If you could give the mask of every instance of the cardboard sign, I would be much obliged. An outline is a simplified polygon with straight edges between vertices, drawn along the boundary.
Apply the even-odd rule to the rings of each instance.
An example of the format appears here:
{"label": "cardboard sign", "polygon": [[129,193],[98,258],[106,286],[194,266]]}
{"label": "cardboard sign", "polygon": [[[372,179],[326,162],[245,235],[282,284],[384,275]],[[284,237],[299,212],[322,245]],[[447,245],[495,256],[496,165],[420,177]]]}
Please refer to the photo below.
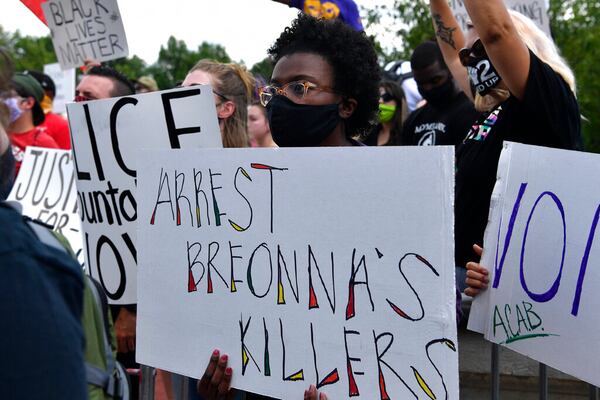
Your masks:
{"label": "cardboard sign", "polygon": [[94,59],[100,61],[105,61],[128,56],[128,47],[123,24],[116,0],[48,0],[41,5],[49,27],[56,55],[62,69],[74,68],[83,65],[86,59]]}
{"label": "cardboard sign", "polygon": [[67,105],[75,161],[78,196],[84,233],[84,242],[90,274],[103,285],[111,303],[120,304],[136,303],[136,260],[137,256],[135,234],[137,214],[135,152],[141,148],[221,147],[222,143],[216,115],[213,95],[210,86],[195,86],[186,88],[140,95],[79,103],[71,103]]}
{"label": "cardboard sign", "polygon": [[53,64],[48,64],[44,65],[44,73],[51,77],[55,84],[56,88],[56,94],[53,103],[53,113],[66,114],[66,104],[73,101],[76,86],[75,83],[75,69],[70,69],[65,71],[61,70],[60,66],[57,62]]}
{"label": "cardboard sign", "polygon": [[[533,20],[540,29],[550,37],[551,35],[548,14],[548,8],[546,0],[503,0],[508,8],[519,12],[524,15]],[[467,30],[467,23],[470,19],[465,7],[463,0],[449,0],[449,4],[459,24],[465,33]]]}
{"label": "cardboard sign", "polygon": [[600,249],[595,238],[600,212],[600,155],[506,143],[499,162],[497,183],[492,196],[489,223],[486,229],[482,262],[490,271],[489,289],[480,294],[473,303],[468,328],[483,333],[486,338],[595,385],[600,385],[600,343],[597,332],[600,325],[598,285],[600,285],[600,271],[597,267]]}
{"label": "cardboard sign", "polygon": [[26,148],[25,156],[18,175],[8,199],[19,202],[23,206],[22,214],[31,218],[46,223],[65,236],[80,262],[84,262],[84,256],[82,246],[81,222],[77,213],[77,196],[72,155],[70,151],[34,147],[30,146]]}
{"label": "cardboard sign", "polygon": [[[300,398],[311,382],[334,398],[439,398],[458,399],[458,383],[453,246],[453,194],[454,156],[452,147],[419,148],[387,148],[239,149],[143,152],[139,163],[138,200],[138,246],[140,260],[137,353],[138,362],[191,376],[202,375],[213,348],[229,354],[236,387],[283,399]],[[415,171],[414,165],[428,165]]]}

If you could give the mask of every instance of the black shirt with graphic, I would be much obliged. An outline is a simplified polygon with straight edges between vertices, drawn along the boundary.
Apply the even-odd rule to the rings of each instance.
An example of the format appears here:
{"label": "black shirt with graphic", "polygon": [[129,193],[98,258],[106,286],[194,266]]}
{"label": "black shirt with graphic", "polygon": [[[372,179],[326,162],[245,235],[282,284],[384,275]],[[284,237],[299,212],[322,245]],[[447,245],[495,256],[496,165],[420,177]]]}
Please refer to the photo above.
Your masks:
{"label": "black shirt with graphic", "polygon": [[461,91],[449,102],[443,107],[438,107],[428,104],[412,112],[408,117],[403,126],[403,145],[457,145],[462,142],[472,125],[479,115],[479,114],[474,108],[472,101]]}
{"label": "black shirt with graphic", "polygon": [[482,245],[484,232],[487,222],[491,195],[495,183],[498,162],[504,140],[527,144],[567,149],[581,150],[582,146],[579,108],[575,97],[564,79],[530,51],[530,70],[523,99],[519,100],[512,96],[492,111],[483,115],[471,129],[464,142],[457,150],[456,196],[455,203],[455,253],[457,265],[464,267],[468,261],[479,261],[471,246],[476,243]]}

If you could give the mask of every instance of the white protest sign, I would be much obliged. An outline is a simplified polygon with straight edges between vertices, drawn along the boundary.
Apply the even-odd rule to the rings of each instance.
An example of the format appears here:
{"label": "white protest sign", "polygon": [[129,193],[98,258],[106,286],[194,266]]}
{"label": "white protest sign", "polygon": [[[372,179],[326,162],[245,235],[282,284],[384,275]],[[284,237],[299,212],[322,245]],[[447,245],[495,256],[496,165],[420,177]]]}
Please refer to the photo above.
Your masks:
{"label": "white protest sign", "polygon": [[82,244],[81,222],[77,213],[77,196],[72,155],[70,151],[64,150],[41,148],[31,146],[26,148],[25,156],[15,183],[8,199],[19,202],[23,206],[22,214],[34,219],[46,223],[65,236],[80,262],[83,263],[84,259]]}
{"label": "white protest sign", "polygon": [[82,217],[88,268],[92,276],[102,284],[112,304],[130,304],[136,302],[136,256],[135,235],[137,214],[135,190],[136,186],[135,153],[140,148],[222,147],[211,86],[195,86],[193,87],[104,100],[68,104],[67,108],[74,151],[79,204]]}
{"label": "white protest sign", "polygon": [[597,333],[600,323],[600,294],[600,271],[597,267],[600,254],[600,249],[594,240],[600,212],[600,156],[594,154],[506,143],[500,159],[497,182],[492,197],[489,222],[485,234],[482,264],[488,267],[490,274],[489,289],[480,294],[473,303],[468,328],[485,334],[486,339],[503,345],[564,372],[596,385],[600,385],[600,339]]}
{"label": "white protest sign", "polygon": [[[551,35],[548,14],[548,6],[545,0],[504,0],[504,2],[508,8],[517,11],[533,20],[540,29],[550,37]],[[470,19],[465,7],[463,0],[449,0],[449,4],[463,32],[467,32],[467,23]]]}
{"label": "white protest sign", "polygon": [[44,65],[44,73],[51,77],[55,84],[56,92],[53,102],[53,113],[66,114],[66,104],[73,101],[76,86],[75,83],[75,69],[70,69],[63,71],[58,63]]}
{"label": "white protest sign", "polygon": [[[243,149],[158,151],[141,152],[138,187],[138,246],[140,261],[137,325],[137,361],[197,378],[203,372],[213,348],[229,354],[234,372],[233,386],[283,399],[299,398],[311,382],[334,398],[441,398],[458,399],[458,378],[453,243],[454,156],[452,147],[412,148],[382,148]],[[415,170],[414,165],[428,165]]]}
{"label": "white protest sign", "polygon": [[123,24],[116,0],[48,0],[42,3],[42,7],[50,32],[57,57],[62,69],[74,68],[83,65],[86,59],[92,59],[103,61],[126,57],[128,53],[128,47]]}

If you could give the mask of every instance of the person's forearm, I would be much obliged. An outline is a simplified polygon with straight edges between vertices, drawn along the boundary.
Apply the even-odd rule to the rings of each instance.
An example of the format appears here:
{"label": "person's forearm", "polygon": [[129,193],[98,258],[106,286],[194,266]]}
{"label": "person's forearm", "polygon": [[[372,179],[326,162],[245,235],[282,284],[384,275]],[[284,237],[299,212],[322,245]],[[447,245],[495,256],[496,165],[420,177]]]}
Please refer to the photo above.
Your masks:
{"label": "person's forearm", "polygon": [[514,29],[510,16],[504,3],[502,0],[464,0],[464,4],[469,16],[483,43],[487,46],[491,45],[511,33]]}
{"label": "person's forearm", "polygon": [[457,51],[464,47],[465,40],[463,33],[446,0],[430,0],[430,6],[434,30],[436,34],[436,38],[443,53],[445,58],[448,56],[450,58],[457,58]]}
{"label": "person's forearm", "polygon": [[434,29],[436,34],[436,38],[444,59],[455,80],[467,97],[472,98],[471,92],[466,69],[461,64],[457,52],[465,46],[465,38],[463,33],[446,0],[430,0],[430,7]]}

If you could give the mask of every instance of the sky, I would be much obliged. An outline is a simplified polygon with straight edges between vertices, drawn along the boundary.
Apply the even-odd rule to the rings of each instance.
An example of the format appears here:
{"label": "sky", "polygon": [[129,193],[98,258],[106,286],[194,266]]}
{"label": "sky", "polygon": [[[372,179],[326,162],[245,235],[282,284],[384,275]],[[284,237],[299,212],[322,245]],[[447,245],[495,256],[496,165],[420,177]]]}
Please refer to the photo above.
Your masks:
{"label": "sky", "polygon": [[[223,45],[231,58],[236,61],[244,61],[246,65],[250,66],[266,57],[266,51],[283,30],[296,16],[297,10],[269,0],[119,0],[119,7],[124,25],[128,43],[130,56],[137,55],[149,64],[155,62],[161,45],[165,45],[170,35],[186,42],[188,48],[195,49],[204,41]],[[48,28],[40,21],[18,0],[2,0],[0,23],[6,31],[13,32],[18,29],[23,35],[44,36],[49,33]],[[356,0],[359,7],[372,7],[376,4],[392,5],[394,0]],[[388,36],[386,40],[390,43],[396,39]]]}

